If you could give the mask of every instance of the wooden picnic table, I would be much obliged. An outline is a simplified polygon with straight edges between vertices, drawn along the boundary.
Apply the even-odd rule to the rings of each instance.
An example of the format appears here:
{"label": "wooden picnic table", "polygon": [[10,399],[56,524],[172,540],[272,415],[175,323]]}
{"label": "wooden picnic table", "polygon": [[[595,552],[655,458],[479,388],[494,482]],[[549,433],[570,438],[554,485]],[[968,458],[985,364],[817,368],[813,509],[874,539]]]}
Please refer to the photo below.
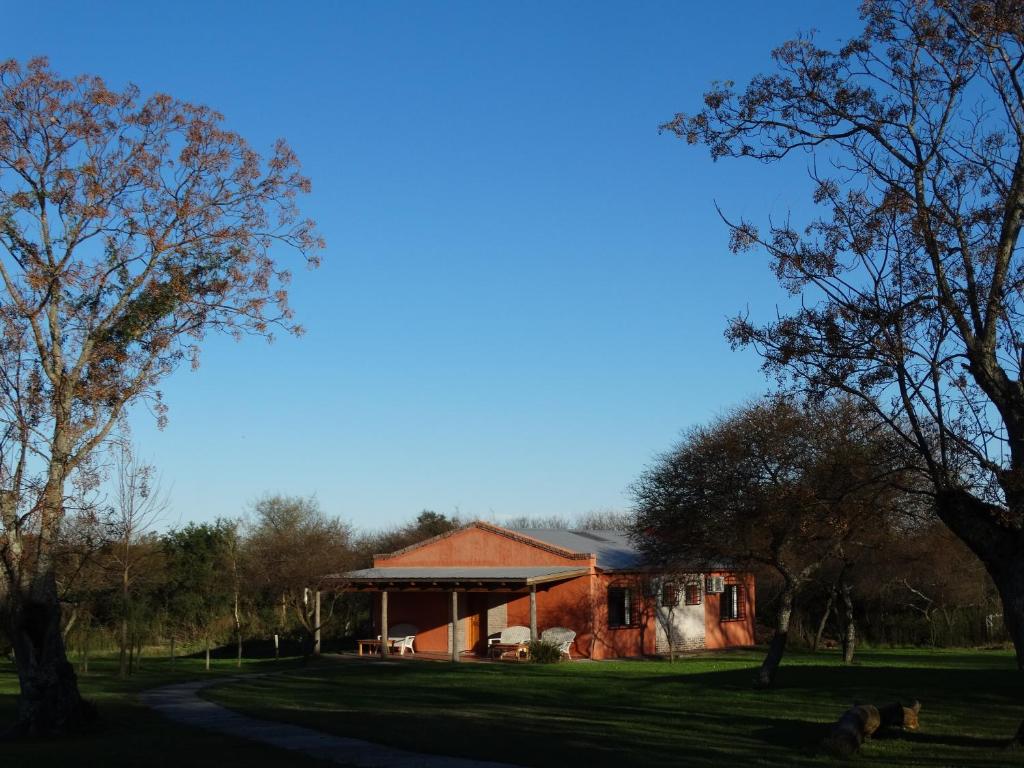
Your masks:
{"label": "wooden picnic table", "polygon": [[[362,639],[357,640],[358,655],[364,655],[364,646],[370,654],[379,654],[382,641],[378,638]],[[391,637],[387,638],[389,655],[393,651],[394,647],[400,642],[405,640],[405,636],[401,637]],[[404,655],[404,646],[401,650],[401,655]]]}
{"label": "wooden picnic table", "polygon": [[529,643],[493,643],[488,648],[488,652],[491,658],[503,659],[506,658],[514,659],[518,661],[529,659]]}
{"label": "wooden picnic table", "polygon": [[[378,655],[380,651],[382,640],[378,638],[362,639],[357,640],[358,651],[358,655],[364,655],[364,647],[371,654]],[[389,653],[394,644],[398,638],[388,638]]]}

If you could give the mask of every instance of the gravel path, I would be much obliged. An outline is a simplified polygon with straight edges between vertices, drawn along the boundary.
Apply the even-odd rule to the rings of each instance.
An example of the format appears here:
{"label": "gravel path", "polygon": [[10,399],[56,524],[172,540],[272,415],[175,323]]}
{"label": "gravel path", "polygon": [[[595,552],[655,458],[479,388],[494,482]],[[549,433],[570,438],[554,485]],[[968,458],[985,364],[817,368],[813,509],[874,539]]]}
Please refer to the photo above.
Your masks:
{"label": "gravel path", "polygon": [[518,768],[508,764],[410,752],[357,739],[338,736],[299,726],[257,719],[240,714],[200,697],[198,692],[203,688],[232,681],[220,679],[169,685],[142,692],[141,699],[145,704],[170,719],[186,724],[304,754],[325,761],[360,768]]}

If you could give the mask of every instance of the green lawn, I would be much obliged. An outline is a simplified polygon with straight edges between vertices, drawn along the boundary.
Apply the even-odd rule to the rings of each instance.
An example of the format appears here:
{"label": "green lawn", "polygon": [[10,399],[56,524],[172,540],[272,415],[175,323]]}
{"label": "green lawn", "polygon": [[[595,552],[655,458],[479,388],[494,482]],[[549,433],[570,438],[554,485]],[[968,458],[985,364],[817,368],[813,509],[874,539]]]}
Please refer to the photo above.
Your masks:
{"label": "green lawn", "polygon": [[[39,768],[54,766],[96,767],[141,766],[148,768],[245,765],[250,768],[317,767],[325,764],[295,754],[178,725],[150,711],[138,701],[138,691],[168,683],[217,676],[226,678],[239,672],[232,661],[216,661],[214,670],[204,672],[201,659],[179,659],[172,668],[167,659],[143,659],[143,671],[126,681],[117,680],[114,659],[101,659],[90,663],[90,675],[79,677],[82,694],[97,705],[101,716],[94,731],[87,734],[46,741],[39,740],[0,744],[0,765]],[[3,659],[0,663],[0,731],[13,720],[18,684],[13,665]],[[241,671],[264,671],[298,666],[296,661],[246,662]]]}
{"label": "green lawn", "polygon": [[648,661],[561,664],[549,666],[506,664],[454,664],[411,661],[324,660],[317,665],[272,678],[256,679],[210,688],[203,695],[240,711],[415,750],[506,761],[529,766],[620,766],[667,764],[721,768],[734,765],[801,766],[835,763],[814,753],[816,744],[831,722],[854,701],[884,703],[901,697],[922,700],[921,731],[869,741],[855,763],[883,766],[1021,766],[1024,755],[1001,750],[1002,741],[1014,733],[1024,713],[1021,678],[1009,653],[988,651],[866,651],[852,668],[840,666],[834,653],[788,655],[776,691],[756,692],[748,684],[761,656],[750,652],[728,653],[667,663]]}

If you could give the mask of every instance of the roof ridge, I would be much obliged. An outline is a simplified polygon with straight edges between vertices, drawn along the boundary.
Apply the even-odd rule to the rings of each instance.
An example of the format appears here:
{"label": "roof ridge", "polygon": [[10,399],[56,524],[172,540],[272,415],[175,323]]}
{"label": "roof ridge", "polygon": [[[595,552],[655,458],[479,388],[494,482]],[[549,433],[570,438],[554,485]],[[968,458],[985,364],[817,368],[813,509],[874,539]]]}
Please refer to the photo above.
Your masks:
{"label": "roof ridge", "polygon": [[476,520],[456,529],[442,533],[421,541],[406,546],[390,553],[381,553],[373,555],[374,560],[381,559],[390,559],[452,536],[470,529],[475,528],[508,538],[569,559],[580,560],[596,558],[596,553],[582,553],[545,542],[510,529],[482,521]]}

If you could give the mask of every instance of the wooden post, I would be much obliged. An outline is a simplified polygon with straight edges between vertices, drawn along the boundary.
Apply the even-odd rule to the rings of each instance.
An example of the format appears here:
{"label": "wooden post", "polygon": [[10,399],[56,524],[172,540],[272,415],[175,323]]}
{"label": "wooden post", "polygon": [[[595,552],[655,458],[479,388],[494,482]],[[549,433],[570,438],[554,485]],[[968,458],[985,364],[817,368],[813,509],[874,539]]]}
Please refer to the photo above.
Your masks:
{"label": "wooden post", "polygon": [[535,642],[538,638],[537,625],[537,614],[536,591],[536,586],[531,584],[530,591],[530,602],[529,606],[530,612],[530,636],[531,642]]}
{"label": "wooden post", "polygon": [[458,592],[453,590],[451,594],[451,636],[452,640],[451,645],[451,662],[459,662],[458,633]]}
{"label": "wooden post", "polygon": [[313,653],[314,657],[319,657],[321,652],[321,593],[319,589],[315,590],[314,608],[314,644]]}
{"label": "wooden post", "polygon": [[389,630],[388,623],[388,595],[387,591],[381,591],[381,639],[380,652],[382,657],[387,657],[389,652],[388,641],[388,634]]}

